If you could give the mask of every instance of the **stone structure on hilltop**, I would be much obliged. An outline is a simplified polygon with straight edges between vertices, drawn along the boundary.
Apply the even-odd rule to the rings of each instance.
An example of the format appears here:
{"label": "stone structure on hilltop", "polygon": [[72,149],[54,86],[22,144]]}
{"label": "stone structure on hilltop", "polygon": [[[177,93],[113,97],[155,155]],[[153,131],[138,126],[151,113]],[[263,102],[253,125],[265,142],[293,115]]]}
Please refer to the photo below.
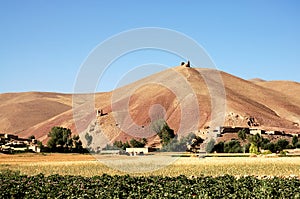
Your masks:
{"label": "stone structure on hilltop", "polygon": [[181,66],[188,67],[189,69],[190,65],[190,61],[186,62],[188,63],[182,62],[181,61]]}
{"label": "stone structure on hilltop", "polygon": [[98,110],[97,108],[96,112],[96,116],[99,117],[106,115],[108,114],[106,113],[104,113],[103,109]]}

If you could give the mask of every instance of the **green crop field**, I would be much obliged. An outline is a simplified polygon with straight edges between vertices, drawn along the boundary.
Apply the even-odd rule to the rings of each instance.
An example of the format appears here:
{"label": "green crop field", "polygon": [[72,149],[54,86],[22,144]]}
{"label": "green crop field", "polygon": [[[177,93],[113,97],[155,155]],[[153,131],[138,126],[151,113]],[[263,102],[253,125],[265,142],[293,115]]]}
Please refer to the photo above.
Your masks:
{"label": "green crop field", "polygon": [[210,157],[206,158],[188,157],[175,157],[169,154],[162,154],[139,157],[115,156],[98,156],[71,154],[31,154],[5,155],[1,154],[0,159],[0,198],[88,198],[92,197],[103,198],[225,198],[300,198],[300,157],[275,157],[271,158],[261,157]]}
{"label": "green crop field", "polygon": [[132,176],[126,175],[120,176],[116,175],[114,176],[106,175],[90,177],[53,175],[49,176],[45,176],[41,174],[33,176],[22,175],[15,173],[0,173],[1,188],[0,197],[3,198],[300,198],[300,180],[295,178],[289,179],[276,178],[268,179],[258,179],[254,177],[243,177],[238,179],[232,176],[227,175],[218,177],[206,177],[188,178],[185,176],[169,177],[157,176]]}

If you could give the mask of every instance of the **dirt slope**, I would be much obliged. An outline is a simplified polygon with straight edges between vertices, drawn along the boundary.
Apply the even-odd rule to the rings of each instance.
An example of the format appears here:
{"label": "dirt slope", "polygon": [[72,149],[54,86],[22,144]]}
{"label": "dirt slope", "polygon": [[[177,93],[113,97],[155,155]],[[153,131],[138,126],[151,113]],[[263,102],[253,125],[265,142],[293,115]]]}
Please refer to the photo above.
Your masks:
{"label": "dirt slope", "polygon": [[[212,112],[226,117],[223,124],[235,126],[246,126],[250,117],[254,118],[261,128],[283,130],[289,133],[295,133],[300,132],[298,125],[300,124],[300,83],[281,81],[272,82],[262,81],[248,81],[223,72],[218,73],[214,70],[209,69],[189,68],[178,66],[147,77],[131,84],[107,93],[98,93],[95,97],[95,109],[103,110],[105,114],[95,120],[95,111],[88,112],[81,121],[81,129],[86,129],[82,135],[89,133],[96,137],[102,135],[110,141],[117,140],[127,140],[133,137],[139,138],[148,137],[151,142],[158,142],[151,128],[151,122],[164,118],[172,129],[181,135],[194,131],[202,131],[205,127],[210,126],[216,115],[212,116]],[[16,93],[14,94],[0,94],[0,132],[15,133],[25,137],[33,134],[45,142],[49,131],[54,125],[58,125],[70,128],[77,134],[73,118],[72,101],[72,95],[66,95],[54,93]],[[222,81],[218,83],[216,74],[220,76]]]}
{"label": "dirt slope", "polygon": [[71,109],[72,95],[60,94],[56,93],[28,92],[23,93],[10,93],[0,94],[0,132],[11,133],[18,133],[23,131],[29,128],[46,120],[64,112]]}
{"label": "dirt slope", "polygon": [[[103,133],[107,132],[106,137],[110,140],[120,139],[121,140],[127,140],[132,137],[148,137],[155,141],[154,134],[149,131],[151,121],[163,117],[175,132],[186,133],[197,130],[203,131],[205,127],[210,125],[212,111],[215,107],[217,112],[223,111],[222,106],[212,107],[212,101],[221,102],[221,90],[225,87],[225,119],[224,124],[234,126],[248,126],[247,122],[249,118],[254,118],[259,127],[268,130],[280,130],[289,133],[298,133],[300,130],[297,124],[299,123],[300,109],[296,99],[288,99],[284,93],[285,89],[279,91],[267,88],[257,83],[266,83],[261,81],[257,82],[247,81],[223,72],[220,73],[224,85],[215,84],[216,93],[212,95],[209,90],[206,83],[214,81],[215,76],[211,75],[215,71],[208,69],[189,68],[181,67],[176,67],[151,76],[117,90],[112,93],[112,98],[113,106],[106,108],[108,115],[99,118],[99,125]],[[197,102],[195,104],[192,99],[188,99],[184,102],[184,96],[188,96],[190,90],[185,88],[185,86],[192,88],[192,92],[196,95]],[[294,85],[295,89],[292,93],[300,93],[300,85]],[[199,110],[199,118],[192,113],[195,109]],[[182,125],[185,132],[179,132]],[[182,78],[186,81],[187,85],[181,80]],[[176,89],[184,94],[178,94]],[[129,109],[129,114],[125,111]],[[189,124],[195,124],[190,127]]]}

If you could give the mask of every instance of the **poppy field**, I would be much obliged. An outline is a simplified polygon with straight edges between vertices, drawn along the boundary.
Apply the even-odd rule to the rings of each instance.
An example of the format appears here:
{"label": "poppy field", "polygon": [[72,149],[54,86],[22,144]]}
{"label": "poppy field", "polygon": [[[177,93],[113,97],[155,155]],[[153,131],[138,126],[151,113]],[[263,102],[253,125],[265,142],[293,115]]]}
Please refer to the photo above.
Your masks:
{"label": "poppy field", "polygon": [[238,178],[229,175],[214,177],[202,176],[189,178],[185,176],[170,177],[156,176],[145,176],[115,175],[113,176],[105,174],[101,176],[86,177],[78,176],[68,176],[54,175],[46,176],[42,174],[31,176],[23,175],[13,172],[2,172],[0,175],[1,186],[0,191],[0,198],[300,198],[300,180],[295,178],[288,179],[275,177],[270,179],[258,179],[250,176]]}
{"label": "poppy field", "polygon": [[[206,158],[201,159],[193,157],[185,158],[178,158],[171,163],[153,171],[145,172],[128,172],[115,169],[105,164],[105,160],[116,162],[126,169],[126,167],[132,167],[142,169],[150,165],[145,164],[146,157],[137,158],[134,165],[132,161],[136,157],[103,156],[96,160],[94,156],[86,155],[62,154],[45,154],[43,155],[29,154],[8,156],[0,154],[0,198],[300,198],[300,157],[266,158],[247,158],[243,157],[239,158],[230,157]],[[151,158],[158,158],[158,156],[154,156]],[[98,160],[102,158],[103,162]]]}

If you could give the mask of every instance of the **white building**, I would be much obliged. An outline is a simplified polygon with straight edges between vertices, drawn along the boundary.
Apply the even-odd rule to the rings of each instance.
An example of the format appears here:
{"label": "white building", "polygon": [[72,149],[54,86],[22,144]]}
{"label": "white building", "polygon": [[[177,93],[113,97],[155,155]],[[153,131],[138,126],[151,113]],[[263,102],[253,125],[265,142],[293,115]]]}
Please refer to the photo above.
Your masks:
{"label": "white building", "polygon": [[133,155],[146,154],[148,154],[149,153],[148,148],[126,148],[126,152]]}

